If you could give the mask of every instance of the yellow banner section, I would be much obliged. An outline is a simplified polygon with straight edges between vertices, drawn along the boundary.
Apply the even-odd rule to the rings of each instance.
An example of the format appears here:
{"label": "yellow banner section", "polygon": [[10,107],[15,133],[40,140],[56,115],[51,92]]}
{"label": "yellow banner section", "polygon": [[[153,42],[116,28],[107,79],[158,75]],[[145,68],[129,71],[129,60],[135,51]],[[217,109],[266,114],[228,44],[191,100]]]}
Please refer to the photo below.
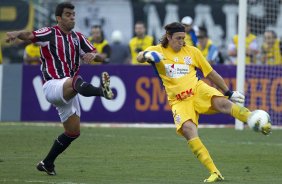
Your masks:
{"label": "yellow banner section", "polygon": [[0,2],[0,43],[3,47],[4,46],[8,45],[5,43],[6,32],[9,31],[25,29],[26,30],[32,30],[34,26],[34,11],[35,13],[34,7],[32,2],[21,1],[17,0],[5,0]]}

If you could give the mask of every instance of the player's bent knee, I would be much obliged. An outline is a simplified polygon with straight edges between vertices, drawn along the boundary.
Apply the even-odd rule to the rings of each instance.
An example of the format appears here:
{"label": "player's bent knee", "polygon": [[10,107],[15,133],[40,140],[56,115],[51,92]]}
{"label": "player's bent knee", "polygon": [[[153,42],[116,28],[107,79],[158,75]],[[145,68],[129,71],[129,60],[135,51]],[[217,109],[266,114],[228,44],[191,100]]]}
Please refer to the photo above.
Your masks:
{"label": "player's bent knee", "polygon": [[185,121],[187,122],[183,123],[182,127],[181,127],[183,135],[187,140],[189,140],[198,136],[197,130],[197,126],[191,121]]}
{"label": "player's bent knee", "polygon": [[80,135],[80,131],[75,131],[69,132],[71,131],[65,131],[65,135],[74,139],[78,138]]}

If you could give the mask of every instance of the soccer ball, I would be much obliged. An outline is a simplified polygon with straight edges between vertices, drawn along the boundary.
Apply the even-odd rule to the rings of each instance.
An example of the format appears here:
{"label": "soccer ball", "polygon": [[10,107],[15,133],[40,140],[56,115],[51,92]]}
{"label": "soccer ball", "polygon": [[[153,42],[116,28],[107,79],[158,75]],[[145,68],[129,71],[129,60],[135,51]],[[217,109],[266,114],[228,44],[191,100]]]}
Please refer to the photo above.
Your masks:
{"label": "soccer ball", "polygon": [[255,131],[262,131],[262,127],[268,123],[272,124],[271,123],[271,120],[269,115],[266,111],[262,110],[254,110],[256,111],[252,111],[251,114],[248,119],[247,123],[249,127]]}

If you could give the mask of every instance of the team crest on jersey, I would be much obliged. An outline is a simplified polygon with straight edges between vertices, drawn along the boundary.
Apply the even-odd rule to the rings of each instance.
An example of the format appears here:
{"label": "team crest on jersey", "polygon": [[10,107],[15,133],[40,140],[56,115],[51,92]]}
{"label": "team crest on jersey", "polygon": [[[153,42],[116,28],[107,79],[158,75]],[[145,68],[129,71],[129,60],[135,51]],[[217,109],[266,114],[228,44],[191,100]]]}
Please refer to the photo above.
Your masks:
{"label": "team crest on jersey", "polygon": [[73,41],[76,46],[78,46],[78,42],[77,38],[73,38]]}
{"label": "team crest on jersey", "polygon": [[191,65],[192,63],[192,58],[189,56],[185,56],[184,59],[184,63],[188,65]]}
{"label": "team crest on jersey", "polygon": [[185,75],[189,72],[189,67],[188,65],[180,64],[165,64],[165,66],[166,76],[172,78],[179,78]]}

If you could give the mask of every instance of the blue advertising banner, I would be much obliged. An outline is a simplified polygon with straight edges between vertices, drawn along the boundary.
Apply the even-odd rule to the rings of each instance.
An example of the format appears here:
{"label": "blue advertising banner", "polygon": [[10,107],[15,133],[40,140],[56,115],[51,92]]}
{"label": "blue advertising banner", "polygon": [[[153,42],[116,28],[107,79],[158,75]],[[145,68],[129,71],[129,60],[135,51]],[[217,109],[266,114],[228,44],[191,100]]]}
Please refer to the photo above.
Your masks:
{"label": "blue advertising banner", "polygon": [[[114,100],[108,100],[98,97],[85,97],[79,96],[82,111],[81,120],[84,122],[100,122],[133,123],[139,122],[152,123],[174,123],[164,90],[158,77],[151,66],[110,65],[81,65],[80,73],[85,80],[91,82],[94,86],[99,86],[100,73],[107,70],[111,76],[111,85],[116,96]],[[281,67],[264,67],[263,71],[270,71],[272,77],[265,77],[262,72],[254,72],[262,70],[259,66],[253,67],[247,67],[246,98],[246,105],[253,110],[258,108],[267,110],[273,117],[274,124],[281,117],[282,109],[281,96],[282,98],[281,89],[282,84],[281,75]],[[21,117],[21,121],[60,121],[56,109],[47,102],[44,96],[42,88],[42,79],[39,66],[28,66],[24,65],[23,70],[22,110]],[[217,65],[213,67],[217,72],[221,74],[231,89],[235,89],[236,81],[236,66]],[[200,123],[209,124],[233,124],[235,119],[227,115],[218,114],[214,115],[204,115],[200,117]],[[262,77],[256,77],[257,74]],[[276,74],[273,70],[277,71]]]}

